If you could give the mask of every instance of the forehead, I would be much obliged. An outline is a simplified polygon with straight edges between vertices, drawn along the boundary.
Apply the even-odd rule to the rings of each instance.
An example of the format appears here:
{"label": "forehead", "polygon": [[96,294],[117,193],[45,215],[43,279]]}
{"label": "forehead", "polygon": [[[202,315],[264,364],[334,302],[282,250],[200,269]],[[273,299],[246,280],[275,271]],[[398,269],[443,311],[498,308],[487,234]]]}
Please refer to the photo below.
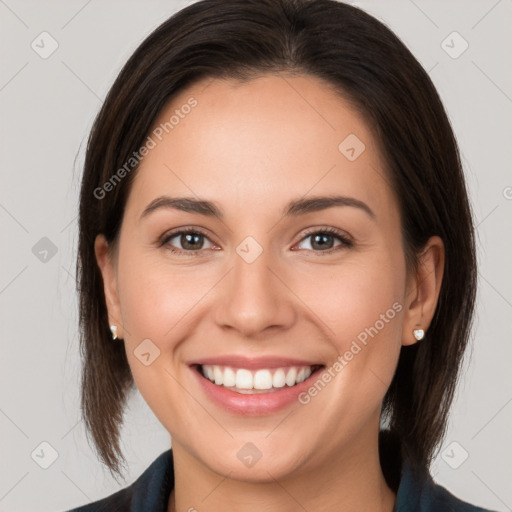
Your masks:
{"label": "forehead", "polygon": [[338,193],[355,196],[360,200],[372,202],[375,207],[390,205],[392,193],[386,178],[376,140],[358,112],[325,82],[309,75],[265,75],[245,82],[220,79],[205,79],[181,91],[160,113],[149,135],[155,144],[141,162],[133,186],[138,194],[130,194],[129,202],[140,213],[149,200],[163,194],[207,197],[225,203],[234,210],[265,204],[280,206],[291,197]]}

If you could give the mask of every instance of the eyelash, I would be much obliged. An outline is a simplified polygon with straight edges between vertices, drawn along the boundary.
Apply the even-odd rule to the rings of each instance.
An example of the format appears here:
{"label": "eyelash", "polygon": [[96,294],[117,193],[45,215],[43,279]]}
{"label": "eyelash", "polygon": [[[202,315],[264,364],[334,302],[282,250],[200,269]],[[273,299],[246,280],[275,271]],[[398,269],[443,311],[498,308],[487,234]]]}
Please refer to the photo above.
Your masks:
{"label": "eyelash", "polygon": [[[331,249],[318,251],[310,250],[319,256],[323,256],[327,254],[332,254],[344,248],[351,248],[354,244],[352,240],[351,240],[340,231],[334,228],[326,227],[328,228],[314,228],[306,232],[299,242],[299,243],[314,234],[320,234],[333,236],[339,240],[341,244]],[[207,234],[200,229],[196,228],[187,228],[164,235],[160,241],[160,246],[166,245],[173,238],[179,235],[192,234],[198,234],[208,238]],[[196,256],[200,256],[203,250],[202,249],[194,251],[190,250],[184,250],[178,249],[170,245],[166,248],[174,254],[183,254]]]}

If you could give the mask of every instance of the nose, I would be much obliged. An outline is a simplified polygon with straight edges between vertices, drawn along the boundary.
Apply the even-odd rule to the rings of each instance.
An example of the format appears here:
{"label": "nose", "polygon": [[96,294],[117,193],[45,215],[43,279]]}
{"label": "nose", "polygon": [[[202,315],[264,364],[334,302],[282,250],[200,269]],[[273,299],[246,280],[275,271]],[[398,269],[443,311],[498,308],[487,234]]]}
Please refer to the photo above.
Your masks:
{"label": "nose", "polygon": [[246,261],[235,252],[233,259],[233,267],[224,280],[222,287],[219,291],[218,302],[215,317],[217,324],[224,329],[231,328],[245,337],[256,337],[260,334],[272,328],[277,329],[285,329],[290,327],[295,319],[295,311],[293,303],[293,295],[282,276],[279,275],[278,267],[267,252],[263,251],[256,260],[250,263]]}

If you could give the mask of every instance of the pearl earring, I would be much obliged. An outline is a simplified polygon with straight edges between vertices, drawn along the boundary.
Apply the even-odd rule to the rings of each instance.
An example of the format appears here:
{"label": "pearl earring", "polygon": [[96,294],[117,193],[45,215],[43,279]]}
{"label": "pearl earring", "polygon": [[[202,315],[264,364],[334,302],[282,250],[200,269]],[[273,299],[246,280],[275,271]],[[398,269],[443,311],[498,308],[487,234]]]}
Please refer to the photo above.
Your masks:
{"label": "pearl earring", "polygon": [[423,329],[414,329],[413,332],[415,339],[418,341],[422,340],[424,337],[425,333]]}
{"label": "pearl earring", "polygon": [[111,324],[110,329],[112,332],[112,339],[115,340],[117,339],[117,327],[116,325],[112,325]]}

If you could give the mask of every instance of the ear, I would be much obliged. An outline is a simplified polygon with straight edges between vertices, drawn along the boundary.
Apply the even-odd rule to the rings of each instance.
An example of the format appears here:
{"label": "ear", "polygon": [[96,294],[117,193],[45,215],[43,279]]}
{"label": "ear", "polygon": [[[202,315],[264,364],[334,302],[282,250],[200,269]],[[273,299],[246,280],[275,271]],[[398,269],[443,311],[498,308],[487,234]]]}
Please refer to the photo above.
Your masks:
{"label": "ear", "polygon": [[419,256],[417,269],[408,276],[408,280],[402,338],[402,345],[411,345],[417,342],[413,332],[416,329],[423,329],[426,333],[434,315],[441,287],[444,269],[445,256],[444,245],[440,237],[434,236],[430,238]]}
{"label": "ear", "polygon": [[113,325],[117,326],[117,336],[123,340],[123,329],[121,319],[122,319],[119,300],[117,284],[117,275],[115,262],[113,260],[113,256],[109,250],[109,245],[104,235],[100,234],[96,237],[94,245],[96,260],[102,274],[105,298],[108,312],[109,321],[109,325]]}

